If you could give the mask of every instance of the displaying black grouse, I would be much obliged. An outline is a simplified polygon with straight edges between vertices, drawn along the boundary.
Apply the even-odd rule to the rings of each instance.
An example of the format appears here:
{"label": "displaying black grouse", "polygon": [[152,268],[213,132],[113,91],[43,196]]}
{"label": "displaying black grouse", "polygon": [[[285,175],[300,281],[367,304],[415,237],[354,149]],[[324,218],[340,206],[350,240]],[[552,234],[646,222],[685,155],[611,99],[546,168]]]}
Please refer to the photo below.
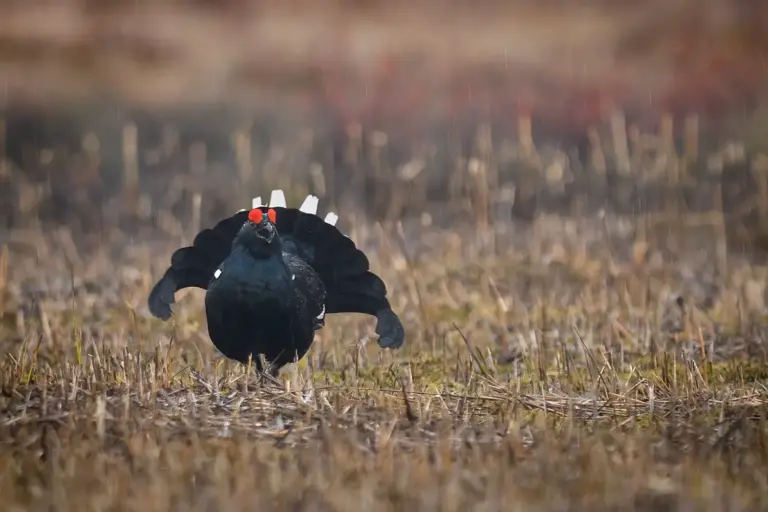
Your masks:
{"label": "displaying black grouse", "polygon": [[338,217],[332,212],[323,219],[316,215],[319,198],[309,195],[299,209],[287,208],[283,191],[273,190],[268,206],[261,206],[261,198],[254,198],[251,211],[243,210],[198,233],[191,246],[179,248],[172,256],[171,265],[149,294],[148,305],[152,315],[164,320],[169,319],[176,291],[188,287],[206,288],[205,307],[210,337],[217,349],[229,358],[246,363],[251,355],[260,370],[259,354],[263,354],[275,376],[281,367],[304,356],[313,342],[314,331],[324,327],[325,314],[351,312],[368,314],[377,317],[378,344],[383,348],[398,348],[404,343],[404,330],[398,317],[391,309],[382,280],[370,271],[368,259],[335,225]]}

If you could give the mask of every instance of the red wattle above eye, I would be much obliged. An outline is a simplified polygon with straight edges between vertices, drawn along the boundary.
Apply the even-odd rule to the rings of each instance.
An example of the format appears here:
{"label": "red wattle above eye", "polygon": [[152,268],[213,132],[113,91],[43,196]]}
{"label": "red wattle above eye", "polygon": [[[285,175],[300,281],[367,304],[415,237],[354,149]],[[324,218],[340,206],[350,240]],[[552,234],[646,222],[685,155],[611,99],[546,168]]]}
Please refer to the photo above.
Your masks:
{"label": "red wattle above eye", "polygon": [[272,223],[276,223],[276,213],[274,209],[269,209],[267,214],[269,219]]}
{"label": "red wattle above eye", "polygon": [[254,209],[249,212],[248,219],[252,222],[256,224],[258,224],[262,222],[263,218],[263,212],[259,209]]}

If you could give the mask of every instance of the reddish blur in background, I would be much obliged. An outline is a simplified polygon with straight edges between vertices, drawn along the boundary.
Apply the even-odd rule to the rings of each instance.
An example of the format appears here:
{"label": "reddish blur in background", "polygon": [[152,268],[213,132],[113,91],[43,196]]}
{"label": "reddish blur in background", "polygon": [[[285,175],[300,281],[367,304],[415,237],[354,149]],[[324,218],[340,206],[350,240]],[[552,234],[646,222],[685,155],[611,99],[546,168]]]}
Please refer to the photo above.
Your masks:
{"label": "reddish blur in background", "polygon": [[6,0],[0,6],[0,68],[6,105],[58,106],[70,102],[115,102],[148,107],[219,103],[303,110],[325,104],[345,120],[367,123],[398,123],[465,114],[505,118],[519,109],[530,110],[542,118],[578,126],[589,123],[617,104],[641,114],[667,110],[717,116],[753,107],[765,89],[768,72],[768,4],[760,0],[524,1],[481,0],[466,2],[344,1],[310,0],[274,1],[238,0],[173,2],[167,1],[122,2],[67,0],[40,2]]}
{"label": "reddish blur in background", "polygon": [[[534,137],[565,147],[590,145],[588,130],[621,109],[629,126],[655,131],[664,113],[673,115],[672,131],[684,131],[684,119],[695,113],[703,148],[733,138],[751,138],[754,150],[765,150],[765,108],[768,92],[768,4],[765,0],[505,1],[297,0],[143,1],[139,2],[6,0],[0,4],[0,99],[5,121],[4,154],[32,175],[41,149],[64,143],[79,151],[89,129],[99,137],[101,177],[123,172],[123,124],[137,123],[139,144],[159,144],[167,119],[173,119],[182,143],[207,142],[208,162],[231,150],[231,129],[248,120],[251,138],[275,140],[285,127],[313,127],[316,150],[323,128],[337,157],[344,140],[363,130],[386,134],[393,167],[408,162],[419,140],[450,142],[447,132],[474,134],[483,122],[492,127],[494,137],[519,137],[520,119],[531,118]],[[142,187],[150,186],[151,175],[173,168],[170,162],[142,167]],[[431,179],[442,180],[440,172],[431,171]]]}

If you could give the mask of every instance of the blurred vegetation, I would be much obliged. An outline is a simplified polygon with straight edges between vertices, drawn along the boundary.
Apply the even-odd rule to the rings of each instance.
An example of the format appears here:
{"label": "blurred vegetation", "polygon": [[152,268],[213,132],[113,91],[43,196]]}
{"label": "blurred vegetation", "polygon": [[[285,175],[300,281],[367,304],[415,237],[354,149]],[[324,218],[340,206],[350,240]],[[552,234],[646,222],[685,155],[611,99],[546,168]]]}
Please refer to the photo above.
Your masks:
{"label": "blurred vegetation", "polygon": [[[689,510],[748,511],[768,509],[768,327],[768,266],[768,159],[765,68],[758,67],[766,11],[759,2],[710,2],[621,7],[590,1],[563,14],[518,5],[514,22],[476,6],[476,17],[436,13],[431,26],[400,4],[376,23],[377,2],[329,3],[315,33],[274,6],[260,14],[275,24],[260,43],[292,39],[283,63],[255,55],[241,91],[223,79],[258,42],[246,30],[256,2],[199,3],[177,12],[158,1],[131,8],[95,3],[41,6],[33,25],[26,2],[0,5],[0,64],[10,87],[0,118],[0,490],[4,510],[100,510]],[[408,332],[403,351],[381,351],[373,340],[371,318],[332,314],[308,355],[272,380],[218,355],[207,338],[201,291],[180,292],[170,323],[149,316],[145,298],[175,249],[207,225],[281,186],[292,206],[310,192],[320,197],[320,213],[338,211],[340,228],[367,252]],[[334,30],[346,36],[326,42],[340,57],[309,66],[298,48]],[[498,78],[498,57],[488,57],[505,29],[511,34],[508,75],[533,77],[526,87]],[[463,46],[446,49],[441,15],[455,22],[455,31],[488,26]],[[586,84],[562,80],[568,64],[594,62]],[[360,51],[366,47],[411,46],[413,61]],[[430,68],[416,57],[429,54],[431,37],[441,43]],[[407,28],[383,44],[377,37],[399,24]],[[453,55],[458,64],[448,73],[434,70]],[[574,47],[573,55],[557,60],[559,45]],[[380,74],[364,74],[367,56]],[[526,48],[533,64],[521,74]],[[616,75],[635,85],[628,93]],[[248,91],[262,100],[241,101]],[[161,28],[167,39],[148,37]]]}

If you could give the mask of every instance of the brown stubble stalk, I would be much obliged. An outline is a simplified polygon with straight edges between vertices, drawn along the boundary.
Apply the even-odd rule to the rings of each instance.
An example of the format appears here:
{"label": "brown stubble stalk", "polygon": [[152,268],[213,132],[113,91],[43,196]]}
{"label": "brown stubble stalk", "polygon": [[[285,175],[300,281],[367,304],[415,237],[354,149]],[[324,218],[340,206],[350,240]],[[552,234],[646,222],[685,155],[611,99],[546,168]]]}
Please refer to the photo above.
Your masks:
{"label": "brown stubble stalk", "polygon": [[6,289],[8,282],[9,253],[7,245],[3,244],[0,248],[0,311],[5,311]]}
{"label": "brown stubble stalk", "polygon": [[138,129],[135,123],[128,123],[123,127],[122,138],[123,176],[122,184],[123,198],[123,211],[129,214],[136,212],[136,207],[139,195],[139,166],[138,143]]}
{"label": "brown stubble stalk", "polygon": [[478,159],[474,158],[470,160],[468,170],[472,185],[472,202],[475,224],[477,231],[476,240],[476,244],[481,247],[485,247],[489,240],[490,229],[491,229],[489,216],[490,200],[489,180],[488,165],[484,159]]}
{"label": "brown stubble stalk", "polygon": [[5,165],[6,151],[6,144],[7,130],[6,126],[7,122],[4,116],[0,116],[0,165]]}
{"label": "brown stubble stalk", "polygon": [[250,183],[254,172],[254,167],[252,159],[252,146],[251,129],[250,125],[244,125],[236,129],[232,134],[232,144],[236,156],[238,173],[240,183],[244,185]]}
{"label": "brown stubble stalk", "polygon": [[626,176],[630,174],[632,167],[629,149],[629,139],[627,131],[626,120],[624,113],[619,110],[615,110],[611,116],[611,130],[613,149],[615,154],[617,169],[621,175]]}

